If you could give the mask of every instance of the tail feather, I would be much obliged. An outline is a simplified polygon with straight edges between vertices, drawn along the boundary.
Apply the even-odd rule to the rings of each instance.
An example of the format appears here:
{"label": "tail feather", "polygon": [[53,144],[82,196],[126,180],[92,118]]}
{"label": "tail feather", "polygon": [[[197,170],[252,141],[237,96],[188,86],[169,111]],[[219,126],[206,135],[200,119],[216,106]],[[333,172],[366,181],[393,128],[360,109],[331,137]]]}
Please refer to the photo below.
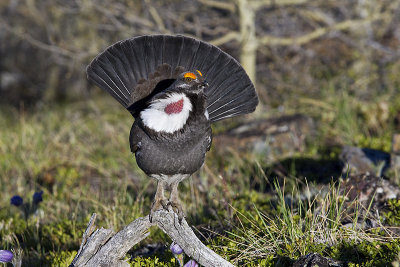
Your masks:
{"label": "tail feather", "polygon": [[207,70],[204,74],[207,78],[207,79],[211,81],[215,81],[214,84],[218,83],[217,82],[218,74],[223,68],[220,67],[230,61],[230,59],[226,57],[222,51],[218,49],[214,52],[212,57],[206,59],[206,61],[204,64],[201,69],[206,70]]}
{"label": "tail feather", "polygon": [[112,80],[103,70],[99,70],[100,75],[92,80],[99,86],[99,87],[104,88],[115,98],[123,105],[126,105],[125,98],[121,97],[121,94],[116,92],[117,88],[116,88],[115,84],[113,84]]}
{"label": "tail feather", "polygon": [[130,42],[122,42],[121,44],[120,42],[120,47],[116,46],[114,50],[119,51],[118,56],[123,60],[128,62],[130,64],[127,64],[126,69],[125,71],[130,75],[132,83],[129,85],[133,85],[137,83],[141,78],[140,74],[134,63],[135,55],[132,48],[132,43]]}
{"label": "tail feather", "polygon": [[[207,43],[189,37],[161,35],[153,35],[151,36],[143,36],[121,41],[111,46],[93,60],[87,68],[88,78],[100,87],[108,92],[126,108],[134,114],[142,106],[144,101],[158,90],[165,89],[157,85],[166,80],[175,79],[181,72],[199,70],[209,85],[205,92],[208,103],[207,109],[210,120],[214,121],[254,111],[258,101],[254,86],[241,66],[235,59],[218,48]],[[167,86],[169,82],[161,84]]]}
{"label": "tail feather", "polygon": [[164,43],[164,35],[155,35],[157,36],[153,36],[153,38],[149,38],[149,40],[152,39],[153,43],[152,42],[153,46],[154,56],[153,55],[154,61],[154,66],[159,66],[163,64]]}
{"label": "tail feather", "polygon": [[116,75],[114,76],[118,79],[115,80],[119,83],[119,88],[121,92],[125,97],[129,97],[130,93],[129,90],[126,85],[130,83],[129,75],[126,71],[126,66],[123,61],[118,56],[113,54],[113,50],[111,50],[109,55],[105,58],[109,61],[108,62],[107,66],[110,66],[110,72],[112,68],[111,76],[112,75]]}
{"label": "tail feather", "polygon": [[191,66],[190,70],[199,70],[204,72],[204,74],[202,75],[206,76],[208,72],[208,69],[204,68],[203,65],[203,64],[209,56],[210,58],[210,53],[212,49],[212,47],[210,44],[204,43],[200,43],[200,45],[193,59],[191,60],[193,61]]}
{"label": "tail feather", "polygon": [[111,73],[108,61],[105,57],[104,59],[100,60],[100,59],[96,62],[97,64],[91,68],[91,72],[92,71],[97,74],[92,79],[92,81],[98,85],[100,87],[106,90],[112,94],[121,104],[126,105],[130,102],[129,101],[123,93],[119,87],[117,79],[113,76],[115,75]]}
{"label": "tail feather", "polygon": [[[230,96],[230,100],[222,105],[218,105],[216,108],[209,112],[209,116],[213,116],[211,117],[217,116],[213,114],[217,114],[220,115],[225,113],[230,110],[238,110],[243,107],[246,108],[247,106],[247,101],[246,96],[248,94],[244,91],[240,92],[233,92],[237,94],[231,94]],[[232,103],[235,103],[235,106],[231,106]],[[246,100],[246,101],[243,101],[243,99],[246,99]]]}
{"label": "tail feather", "polygon": [[130,71],[132,68],[130,61],[123,55],[122,56],[121,50],[116,49],[114,48],[115,49],[110,49],[110,58],[109,56],[110,61],[113,61],[110,63],[116,65],[116,69],[120,70],[120,76],[121,76],[124,83],[125,84],[124,88],[125,88],[127,92],[127,96],[130,96],[130,91],[127,87],[126,85],[133,84],[136,82],[136,79],[133,72]]}
{"label": "tail feather", "polygon": [[122,75],[123,71],[121,71],[121,65],[119,61],[117,60],[113,60],[113,57],[111,53],[104,58],[104,71],[107,72],[109,78],[114,77],[112,80],[113,83],[118,90],[124,97],[128,97],[129,96],[129,92],[127,88],[122,79]]}
{"label": "tail feather", "polygon": [[[237,92],[241,92],[241,90],[235,90],[238,85],[238,83],[242,82],[242,78],[240,75],[240,70],[235,72],[235,68],[224,68],[222,72],[219,79],[215,79],[220,83],[216,83],[214,91],[211,98],[208,99],[208,110],[210,114],[213,110],[222,105],[222,101],[229,93],[237,91]],[[227,99],[228,101],[228,96]]]}
{"label": "tail feather", "polygon": [[183,41],[183,46],[181,52],[179,63],[179,65],[183,67],[188,70],[194,70],[194,68],[192,64],[200,46],[200,41],[197,40],[192,38],[184,38]]}
{"label": "tail feather", "polygon": [[181,55],[181,51],[184,45],[184,38],[181,36],[175,36],[177,37],[171,36],[165,36],[164,40],[165,44],[164,48],[163,63],[169,64],[170,65],[174,68],[175,68],[180,65],[179,64],[180,59]]}
{"label": "tail feather", "polygon": [[214,121],[218,121],[224,119],[236,116],[238,115],[250,113],[254,111],[254,108],[249,106],[248,103],[249,101],[253,102],[258,100],[256,99],[251,99],[245,102],[243,101],[236,103],[236,106],[232,108],[228,108],[228,110],[225,106],[224,108],[219,110],[218,114],[214,115]]}
{"label": "tail feather", "polygon": [[155,55],[156,52],[153,43],[153,38],[149,38],[147,35],[146,38],[144,40],[144,55],[154,55],[154,56],[144,57],[143,58],[145,61],[146,69],[146,73],[150,74],[152,71],[153,66],[155,66]]}
{"label": "tail feather", "polygon": [[129,60],[133,60],[134,66],[134,68],[138,70],[139,75],[140,79],[137,81],[139,84],[142,79],[147,80],[148,73],[146,65],[146,60],[147,56],[145,56],[144,46],[145,46],[144,42],[144,38],[139,38],[141,39],[133,39],[133,41],[131,44],[131,48],[133,52],[134,56],[134,59]]}

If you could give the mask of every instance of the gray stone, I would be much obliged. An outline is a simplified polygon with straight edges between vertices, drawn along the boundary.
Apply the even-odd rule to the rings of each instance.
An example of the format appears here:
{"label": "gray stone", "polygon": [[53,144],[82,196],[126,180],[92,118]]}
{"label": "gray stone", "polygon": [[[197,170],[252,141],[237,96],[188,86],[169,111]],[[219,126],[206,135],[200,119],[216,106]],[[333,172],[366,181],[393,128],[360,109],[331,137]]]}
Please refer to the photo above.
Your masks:
{"label": "gray stone", "polygon": [[224,133],[214,137],[213,143],[219,151],[225,152],[229,147],[233,147],[237,150],[260,154],[265,154],[268,159],[274,160],[290,156],[297,152],[303,151],[305,147],[307,138],[315,136],[315,125],[312,118],[301,114],[292,115],[253,121],[242,124]]}
{"label": "gray stone", "polygon": [[[362,174],[358,175],[352,175],[340,182],[340,194],[346,196],[346,200],[343,204],[343,209],[345,212],[342,216],[342,223],[344,227],[355,227],[361,229],[366,229],[379,227],[382,223],[379,215],[382,210],[390,199],[398,199],[400,196],[400,188],[393,183],[383,178],[368,174]],[[354,226],[354,214],[357,213],[358,220]]]}
{"label": "gray stone", "polygon": [[300,257],[295,263],[294,261],[293,267],[340,267],[344,265],[340,262],[326,257],[324,257],[316,253],[310,253],[310,254]]}
{"label": "gray stone", "polygon": [[344,146],[341,153],[339,157],[343,165],[343,170],[342,170],[344,174],[350,173],[351,174],[362,174],[366,173],[373,174],[377,176],[381,176],[390,165],[390,154],[382,151],[366,148],[362,148],[350,146]]}
{"label": "gray stone", "polygon": [[394,199],[400,197],[400,188],[386,179],[381,178],[374,175],[366,174],[361,174],[359,175],[352,175],[347,178],[341,182],[340,187],[341,193],[346,195],[348,201],[353,202],[356,198],[366,209],[370,204],[372,200],[372,206],[378,206],[382,205],[390,199]]}

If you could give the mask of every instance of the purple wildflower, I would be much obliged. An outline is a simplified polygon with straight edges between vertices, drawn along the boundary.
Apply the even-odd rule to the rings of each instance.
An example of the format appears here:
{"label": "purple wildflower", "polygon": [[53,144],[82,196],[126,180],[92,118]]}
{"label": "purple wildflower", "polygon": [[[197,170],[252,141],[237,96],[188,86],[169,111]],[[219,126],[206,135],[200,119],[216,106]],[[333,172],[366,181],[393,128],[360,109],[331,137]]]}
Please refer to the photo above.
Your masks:
{"label": "purple wildflower", "polygon": [[21,196],[17,195],[14,195],[11,199],[11,204],[17,206],[17,207],[22,205],[23,204],[23,200]]}
{"label": "purple wildflower", "polygon": [[7,250],[0,250],[0,262],[4,263],[12,261],[13,257],[13,253],[11,251]]}
{"label": "purple wildflower", "polygon": [[194,260],[191,260],[187,262],[183,267],[198,267],[198,263]]}
{"label": "purple wildflower", "polygon": [[174,254],[179,254],[183,253],[183,250],[182,249],[177,243],[173,242],[170,247],[171,252]]}
{"label": "purple wildflower", "polygon": [[37,191],[39,192],[35,192],[33,195],[33,204],[37,204],[36,205],[43,201],[42,194],[43,196],[43,191]]}

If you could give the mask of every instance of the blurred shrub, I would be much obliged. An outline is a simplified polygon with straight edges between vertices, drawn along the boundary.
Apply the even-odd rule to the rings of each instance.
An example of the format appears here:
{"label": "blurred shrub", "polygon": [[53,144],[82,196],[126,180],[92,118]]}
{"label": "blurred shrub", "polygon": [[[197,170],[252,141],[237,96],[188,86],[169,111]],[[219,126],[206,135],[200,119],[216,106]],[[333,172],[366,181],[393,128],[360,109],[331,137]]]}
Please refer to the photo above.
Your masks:
{"label": "blurred shrub", "polygon": [[[23,102],[26,106],[41,100],[50,101],[87,96],[89,92],[85,74],[85,67],[95,55],[114,42],[138,35],[160,33],[182,33],[211,41],[239,31],[238,1],[198,1],[176,0],[158,1],[144,0],[126,1],[95,0],[87,1],[73,0],[69,1],[31,0],[8,0],[0,2],[0,101],[16,104]],[[265,45],[258,45],[257,64],[257,83],[262,100],[279,105],[281,99],[289,94],[307,93],[318,96],[328,83],[336,88],[348,88],[349,92],[366,98],[385,91],[395,93],[399,89],[400,55],[399,2],[387,0],[357,1],[294,1],[272,2],[267,1],[249,2],[249,6],[256,10],[255,16],[256,34],[258,38],[265,37],[277,38]],[[241,43],[234,39],[217,43],[238,59]],[[299,44],[293,39],[300,37],[309,38],[309,41]],[[319,31],[324,33],[317,38],[311,36]]]}

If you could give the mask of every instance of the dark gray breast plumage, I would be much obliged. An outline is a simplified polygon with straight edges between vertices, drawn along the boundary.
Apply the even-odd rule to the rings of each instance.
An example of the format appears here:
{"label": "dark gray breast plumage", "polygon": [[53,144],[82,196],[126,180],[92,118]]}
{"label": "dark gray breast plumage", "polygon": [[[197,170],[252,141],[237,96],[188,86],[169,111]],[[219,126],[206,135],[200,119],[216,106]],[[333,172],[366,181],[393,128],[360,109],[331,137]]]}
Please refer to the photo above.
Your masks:
{"label": "dark gray breast plumage", "polygon": [[[201,167],[204,162],[205,154],[210,148],[212,137],[210,122],[207,115],[205,94],[193,95],[189,98],[184,97],[185,105],[191,105],[191,110],[188,111],[188,115],[182,126],[176,130],[167,132],[162,129],[160,125],[153,126],[148,122],[144,116],[138,116],[135,121],[131,129],[130,138],[131,151],[135,153],[138,166],[148,175],[157,174],[171,175],[178,174],[191,174],[197,171]],[[176,123],[179,118],[172,116],[175,114],[167,114],[159,123],[169,119],[169,125]],[[181,113],[185,112],[184,105],[181,109]],[[179,100],[179,93],[177,97],[171,97]],[[158,114],[150,114],[154,117]],[[159,113],[158,117],[163,115]],[[191,101],[187,104],[186,101]]]}

